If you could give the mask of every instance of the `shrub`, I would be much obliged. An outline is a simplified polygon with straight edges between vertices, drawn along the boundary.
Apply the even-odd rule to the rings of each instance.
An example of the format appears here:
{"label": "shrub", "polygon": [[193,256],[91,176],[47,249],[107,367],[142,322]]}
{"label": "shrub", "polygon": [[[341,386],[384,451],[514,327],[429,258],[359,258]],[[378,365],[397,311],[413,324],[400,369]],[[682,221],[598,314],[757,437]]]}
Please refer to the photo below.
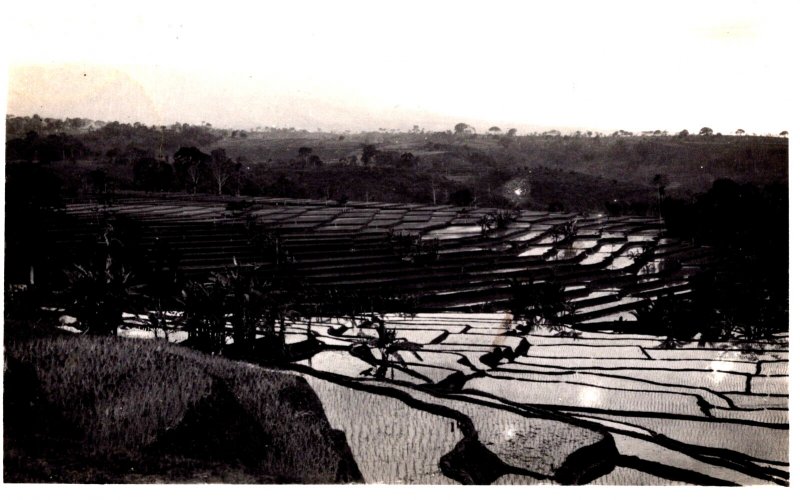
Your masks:
{"label": "shrub", "polygon": [[538,326],[545,326],[553,329],[557,332],[563,332],[566,328],[574,311],[574,307],[566,298],[564,286],[556,281],[522,281],[513,278],[510,283],[511,297],[511,311],[515,319],[525,319],[529,325]]}
{"label": "shrub", "polygon": [[642,331],[653,335],[666,337],[661,346],[661,348],[674,348],[691,340],[697,332],[697,319],[690,311],[690,304],[687,300],[678,298],[671,294],[655,300],[648,300],[636,308],[634,314]]}

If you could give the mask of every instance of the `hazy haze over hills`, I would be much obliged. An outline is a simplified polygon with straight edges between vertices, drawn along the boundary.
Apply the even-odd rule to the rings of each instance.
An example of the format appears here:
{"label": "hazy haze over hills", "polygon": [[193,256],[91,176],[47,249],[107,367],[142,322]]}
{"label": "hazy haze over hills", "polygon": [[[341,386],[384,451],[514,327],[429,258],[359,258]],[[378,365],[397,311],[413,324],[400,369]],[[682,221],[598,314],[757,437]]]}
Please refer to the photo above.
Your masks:
{"label": "hazy haze over hills", "polygon": [[111,5],[80,1],[13,7],[6,24],[10,63],[8,114],[62,117],[73,116],[154,124],[210,122],[219,127],[291,126],[313,130],[410,129],[413,125],[441,130],[463,120],[483,132],[492,125],[517,128],[522,132],[551,129],[572,130],[698,130],[705,125],[726,134],[743,127],[747,132],[776,134],[787,128],[795,79],[785,55],[793,40],[789,26],[791,2],[675,2],[641,5],[636,2],[546,4],[523,2],[395,2],[378,6],[368,2],[256,2],[194,3],[149,2]]}

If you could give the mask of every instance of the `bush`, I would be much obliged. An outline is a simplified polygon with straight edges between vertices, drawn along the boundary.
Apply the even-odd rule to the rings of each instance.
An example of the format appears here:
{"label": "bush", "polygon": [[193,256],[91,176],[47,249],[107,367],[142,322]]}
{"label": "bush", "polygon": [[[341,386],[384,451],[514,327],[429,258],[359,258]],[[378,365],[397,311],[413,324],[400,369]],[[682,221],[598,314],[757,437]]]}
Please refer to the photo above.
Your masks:
{"label": "bush", "polygon": [[511,296],[511,311],[515,319],[525,319],[529,325],[550,327],[560,333],[565,330],[574,312],[574,307],[566,298],[564,286],[556,281],[523,281],[512,279],[510,284]]}
{"label": "bush", "polygon": [[448,201],[449,204],[462,207],[470,206],[474,201],[474,195],[471,189],[467,188],[462,188],[450,193]]}

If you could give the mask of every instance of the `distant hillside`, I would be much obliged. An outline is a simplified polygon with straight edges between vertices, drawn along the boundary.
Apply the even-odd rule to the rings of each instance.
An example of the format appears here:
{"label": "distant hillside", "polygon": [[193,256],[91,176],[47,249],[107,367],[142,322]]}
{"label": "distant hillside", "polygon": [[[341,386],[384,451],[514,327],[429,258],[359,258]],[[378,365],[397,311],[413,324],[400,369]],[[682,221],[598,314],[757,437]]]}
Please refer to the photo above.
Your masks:
{"label": "distant hillside", "polygon": [[[669,136],[662,133],[636,136],[623,131],[607,137],[594,134],[563,136],[553,132],[536,135],[454,133],[450,132],[370,132],[346,134],[278,129],[249,131],[213,129],[208,123],[198,127],[180,123],[167,127],[150,127],[140,124],[99,123],[81,119],[60,120],[8,117],[7,156],[10,162],[49,163],[61,178],[68,194],[75,195],[91,190],[86,175],[99,168],[114,188],[322,198],[333,199],[469,204],[540,209],[545,208],[583,211],[608,210],[611,204],[631,213],[655,213],[659,190],[669,196],[683,198],[708,190],[716,179],[727,178],[743,183],[763,185],[788,181],[788,139],[781,137],[702,135],[683,133]],[[181,148],[198,148],[195,157],[174,158]]]}

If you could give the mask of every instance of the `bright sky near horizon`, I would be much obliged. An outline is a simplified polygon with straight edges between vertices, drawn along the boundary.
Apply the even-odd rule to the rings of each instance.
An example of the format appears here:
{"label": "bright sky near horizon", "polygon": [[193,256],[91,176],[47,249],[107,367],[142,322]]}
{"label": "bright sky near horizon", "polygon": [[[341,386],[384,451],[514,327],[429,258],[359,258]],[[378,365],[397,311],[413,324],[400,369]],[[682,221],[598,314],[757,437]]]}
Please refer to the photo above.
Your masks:
{"label": "bright sky near horizon", "polygon": [[796,84],[790,47],[797,47],[791,1],[550,2],[464,1],[321,2],[315,1],[181,3],[175,2],[107,2],[78,0],[67,2],[31,2],[11,7],[4,20],[8,65],[8,113],[17,115],[68,116],[156,124],[209,122],[221,127],[289,126],[328,130],[410,129],[415,124],[428,129],[448,129],[462,120],[482,131],[493,125],[518,128],[521,132],[557,128],[563,130],[697,130],[704,125],[727,134],[741,127],[748,132],[776,134],[788,128]]}

